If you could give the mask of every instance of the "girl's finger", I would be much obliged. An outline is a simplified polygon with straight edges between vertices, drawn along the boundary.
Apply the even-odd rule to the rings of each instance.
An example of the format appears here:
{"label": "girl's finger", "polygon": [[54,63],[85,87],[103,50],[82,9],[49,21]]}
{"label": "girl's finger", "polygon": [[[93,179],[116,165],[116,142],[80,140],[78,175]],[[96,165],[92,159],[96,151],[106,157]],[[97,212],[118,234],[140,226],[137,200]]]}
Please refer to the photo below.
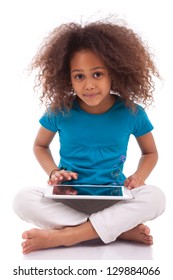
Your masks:
{"label": "girl's finger", "polygon": [[78,174],[73,172],[69,172],[69,174],[73,179],[77,179],[78,178]]}
{"label": "girl's finger", "polygon": [[70,180],[73,178],[72,175],[72,173],[64,170],[60,171],[60,173],[63,177],[63,179]]}

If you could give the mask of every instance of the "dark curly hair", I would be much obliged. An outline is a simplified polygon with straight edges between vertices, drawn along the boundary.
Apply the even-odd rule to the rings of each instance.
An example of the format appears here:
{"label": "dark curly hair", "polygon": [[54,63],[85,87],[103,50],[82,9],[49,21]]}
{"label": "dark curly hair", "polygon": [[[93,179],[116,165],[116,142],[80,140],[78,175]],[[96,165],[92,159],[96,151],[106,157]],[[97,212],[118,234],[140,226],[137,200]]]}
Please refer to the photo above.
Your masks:
{"label": "dark curly hair", "polygon": [[76,97],[73,95],[70,74],[70,61],[74,53],[83,49],[89,49],[98,55],[102,59],[110,74],[112,83],[111,90],[122,98],[128,106],[132,107],[136,103],[141,103],[147,106],[153,102],[153,93],[155,86],[153,76],[160,77],[149,52],[147,45],[143,43],[140,37],[132,30],[123,25],[115,24],[110,22],[98,21],[89,23],[83,26],[79,24],[75,23],[64,24],[54,29],[44,41],[33,60],[31,64],[31,70],[37,69],[38,73],[35,80],[35,87],[41,88],[41,94],[40,98],[43,103],[52,110],[60,110],[67,109],[68,110],[72,107],[73,101]]}

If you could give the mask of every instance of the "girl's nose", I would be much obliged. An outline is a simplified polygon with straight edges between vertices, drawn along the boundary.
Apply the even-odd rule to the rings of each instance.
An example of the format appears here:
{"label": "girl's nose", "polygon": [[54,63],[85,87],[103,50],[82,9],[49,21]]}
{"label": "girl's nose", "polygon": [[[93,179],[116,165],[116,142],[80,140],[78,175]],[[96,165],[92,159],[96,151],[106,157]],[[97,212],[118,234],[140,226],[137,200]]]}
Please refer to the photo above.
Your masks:
{"label": "girl's nose", "polygon": [[95,85],[93,80],[91,79],[87,79],[85,85],[85,90],[90,90],[95,88]]}

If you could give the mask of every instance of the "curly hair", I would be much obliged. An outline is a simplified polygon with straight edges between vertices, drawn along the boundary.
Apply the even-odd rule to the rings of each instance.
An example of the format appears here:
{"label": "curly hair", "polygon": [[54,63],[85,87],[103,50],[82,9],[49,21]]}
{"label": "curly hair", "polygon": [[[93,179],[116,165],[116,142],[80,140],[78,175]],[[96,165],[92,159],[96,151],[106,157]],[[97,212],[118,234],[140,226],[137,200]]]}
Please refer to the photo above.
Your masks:
{"label": "curly hair", "polygon": [[78,51],[85,49],[89,49],[98,55],[102,60],[110,73],[112,83],[111,90],[122,98],[129,107],[133,107],[134,103],[141,103],[147,106],[153,102],[153,93],[155,86],[153,76],[160,78],[159,74],[149,52],[147,45],[143,43],[140,37],[133,30],[122,25],[101,21],[89,23],[83,26],[76,23],[63,24],[55,29],[44,39],[43,43],[39,49],[31,64],[31,70],[37,69],[38,73],[35,77],[35,87],[41,88],[41,94],[40,99],[45,105],[53,110],[58,110],[63,111],[63,109],[71,110],[72,104],[75,97],[72,91],[72,87],[70,75],[70,62],[73,55]]}

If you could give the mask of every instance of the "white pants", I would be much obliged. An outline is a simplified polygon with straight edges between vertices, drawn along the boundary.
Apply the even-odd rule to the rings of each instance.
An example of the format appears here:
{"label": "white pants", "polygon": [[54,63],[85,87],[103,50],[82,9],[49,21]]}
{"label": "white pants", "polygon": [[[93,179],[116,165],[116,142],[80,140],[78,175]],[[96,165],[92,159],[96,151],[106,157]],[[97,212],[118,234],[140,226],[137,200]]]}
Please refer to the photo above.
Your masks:
{"label": "white pants", "polygon": [[53,200],[44,197],[44,189],[40,188],[32,188],[22,189],[15,197],[13,205],[14,210],[20,218],[26,221],[42,228],[53,229],[61,229],[67,226],[73,226],[81,224],[85,222],[89,219],[100,238],[105,244],[114,241],[120,234],[129,230],[140,224],[158,217],[165,210],[165,197],[162,191],[157,187],[148,185],[144,185],[134,189],[132,191],[134,199],[130,200],[125,200],[116,202],[112,200]]}

